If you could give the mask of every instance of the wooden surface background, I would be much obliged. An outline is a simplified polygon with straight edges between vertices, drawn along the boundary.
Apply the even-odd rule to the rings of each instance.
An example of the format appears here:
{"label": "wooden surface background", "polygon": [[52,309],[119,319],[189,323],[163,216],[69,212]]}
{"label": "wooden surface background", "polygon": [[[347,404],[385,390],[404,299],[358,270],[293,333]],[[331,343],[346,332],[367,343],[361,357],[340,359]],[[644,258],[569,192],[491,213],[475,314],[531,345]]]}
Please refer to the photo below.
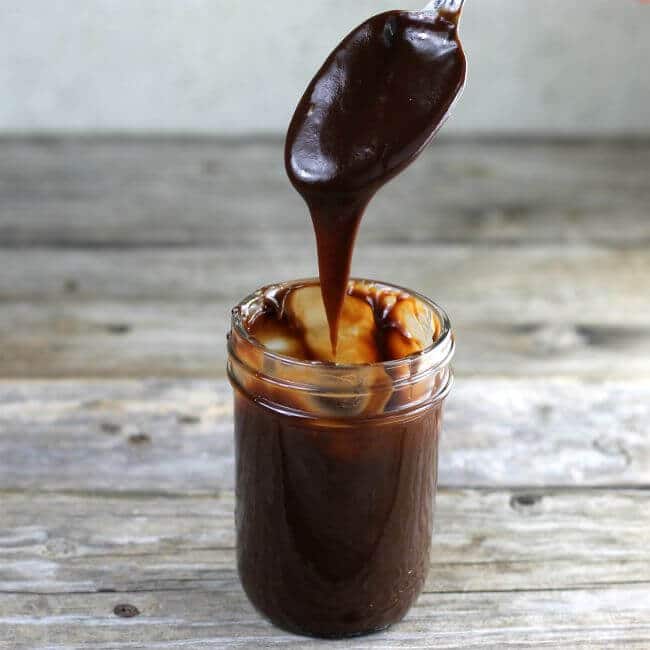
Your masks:
{"label": "wooden surface background", "polygon": [[450,311],[458,337],[457,384],[448,405],[441,450],[439,495],[431,574],[425,592],[405,621],[385,633],[353,641],[320,642],[287,635],[262,620],[248,604],[239,586],[234,561],[232,411],[224,370],[224,339],[230,306],[262,283],[315,274],[314,244],[305,210],[284,177],[280,142],[256,140],[3,139],[0,149],[0,648],[139,648],[314,647],[357,648],[650,647],[650,142],[440,141],[376,199],[364,220],[354,261],[354,274],[397,282],[431,295]]}

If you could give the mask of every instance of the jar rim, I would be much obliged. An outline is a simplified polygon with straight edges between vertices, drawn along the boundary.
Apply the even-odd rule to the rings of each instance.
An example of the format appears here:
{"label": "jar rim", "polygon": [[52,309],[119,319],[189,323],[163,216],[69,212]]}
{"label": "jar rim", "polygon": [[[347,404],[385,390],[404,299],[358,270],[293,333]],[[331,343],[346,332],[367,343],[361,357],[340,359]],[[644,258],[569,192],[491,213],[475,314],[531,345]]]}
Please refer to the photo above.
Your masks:
{"label": "jar rim", "polygon": [[319,278],[309,278],[273,283],[264,286],[255,291],[239,302],[232,310],[232,328],[241,339],[261,352],[265,357],[282,363],[313,370],[319,369],[332,371],[353,372],[362,369],[381,368],[387,370],[398,369],[402,366],[424,361],[428,371],[443,367],[449,363],[454,354],[455,344],[450,318],[444,309],[425,295],[402,286],[387,282],[353,277],[348,282],[357,282],[403,292],[419,300],[433,311],[440,324],[440,334],[431,344],[421,350],[400,358],[364,364],[344,364],[328,361],[299,359],[270,350],[251,335],[245,325],[244,310],[257,300],[267,297],[270,293],[305,286],[320,285]]}

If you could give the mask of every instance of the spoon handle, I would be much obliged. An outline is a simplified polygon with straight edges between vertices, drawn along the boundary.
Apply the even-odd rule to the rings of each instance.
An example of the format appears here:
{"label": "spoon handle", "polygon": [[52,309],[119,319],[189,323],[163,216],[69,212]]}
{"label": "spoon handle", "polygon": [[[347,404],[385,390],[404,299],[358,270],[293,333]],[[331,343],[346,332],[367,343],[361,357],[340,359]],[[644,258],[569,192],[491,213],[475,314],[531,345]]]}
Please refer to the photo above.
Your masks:
{"label": "spoon handle", "polygon": [[450,14],[460,14],[465,0],[432,0],[424,7],[423,11],[430,11],[438,13],[443,12]]}

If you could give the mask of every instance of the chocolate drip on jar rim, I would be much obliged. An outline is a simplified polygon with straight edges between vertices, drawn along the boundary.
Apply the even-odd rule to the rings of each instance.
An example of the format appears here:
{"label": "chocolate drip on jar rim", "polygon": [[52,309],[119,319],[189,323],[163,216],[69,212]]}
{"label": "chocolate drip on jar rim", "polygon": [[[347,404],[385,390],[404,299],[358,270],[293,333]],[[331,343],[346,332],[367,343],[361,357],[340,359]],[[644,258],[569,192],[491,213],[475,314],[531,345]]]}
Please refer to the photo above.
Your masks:
{"label": "chocolate drip on jar rim", "polygon": [[439,314],[426,302],[404,289],[363,280],[349,280],[339,320],[339,338],[336,353],[331,349],[327,319],[318,280],[287,284],[281,289],[270,288],[261,310],[250,312],[245,324],[250,335],[269,350],[301,360],[326,362],[341,365],[361,365],[401,359],[421,351],[439,339],[443,326]]}
{"label": "chocolate drip on jar rim", "polygon": [[[431,312],[437,322],[435,339],[424,348],[408,356],[371,363],[345,364],[298,358],[269,347],[255,336],[255,322],[269,313],[279,313],[284,296],[296,289],[318,286],[318,280],[312,279],[271,285],[260,289],[243,300],[232,312],[232,324],[228,342],[228,373],[233,385],[264,403],[267,408],[322,421],[323,426],[331,425],[332,419],[343,420],[391,415],[427,408],[447,396],[452,384],[451,360],[456,348],[448,316],[441,307],[420,294],[390,284],[367,280],[351,280],[351,286],[370,287],[415,298]],[[317,400],[308,399],[312,395],[319,395]]]}
{"label": "chocolate drip on jar rim", "polygon": [[466,61],[456,30],[461,11],[443,11],[437,12],[391,11],[374,16],[355,29],[335,48],[311,82],[298,105],[288,130],[285,149],[285,166],[291,182],[308,205],[316,235],[322,295],[329,324],[331,347],[336,350],[339,319],[349,277],[354,243],[363,212],[375,193],[416,158],[441,126],[465,83]]}

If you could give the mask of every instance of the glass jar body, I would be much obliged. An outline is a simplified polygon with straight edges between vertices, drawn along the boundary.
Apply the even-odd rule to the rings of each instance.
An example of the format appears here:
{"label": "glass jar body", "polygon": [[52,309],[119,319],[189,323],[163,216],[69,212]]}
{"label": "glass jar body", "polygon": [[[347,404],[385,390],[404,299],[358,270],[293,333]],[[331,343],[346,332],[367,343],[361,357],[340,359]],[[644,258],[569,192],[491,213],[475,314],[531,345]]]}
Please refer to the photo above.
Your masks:
{"label": "glass jar body", "polygon": [[[390,368],[350,367],[345,369],[327,364],[307,364],[301,373],[284,367],[290,360],[269,359],[264,352],[247,350],[234,318],[230,339],[229,372],[235,391],[236,515],[238,569],[244,590],[255,607],[276,625],[293,632],[324,637],[354,636],[382,629],[402,619],[421,591],[428,573],[437,473],[438,445],[444,399],[452,381],[448,365],[454,342],[449,331],[449,350],[438,359],[413,359]],[[381,404],[379,411],[360,410],[359,404]],[[295,385],[297,375],[305,380]]]}
{"label": "glass jar body", "polygon": [[274,623],[291,631],[321,636],[347,636],[382,629],[402,618],[420,593],[428,572],[436,483],[438,442],[442,401],[408,418],[352,423],[333,428],[272,411],[238,392],[235,399],[236,481],[237,489],[236,514],[238,567],[243,587],[254,606]]}

